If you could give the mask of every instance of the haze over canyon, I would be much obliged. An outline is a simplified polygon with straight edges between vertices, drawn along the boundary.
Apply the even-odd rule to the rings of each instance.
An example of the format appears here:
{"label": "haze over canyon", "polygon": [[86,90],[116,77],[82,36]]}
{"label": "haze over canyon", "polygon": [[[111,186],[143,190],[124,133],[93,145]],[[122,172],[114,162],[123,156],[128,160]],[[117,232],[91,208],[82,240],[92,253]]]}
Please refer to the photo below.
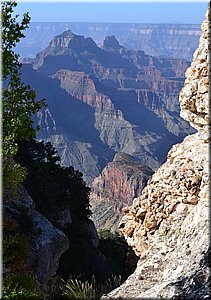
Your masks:
{"label": "haze over canyon", "polygon": [[[107,183],[96,184],[97,180],[93,181],[113,159],[118,152],[128,156],[125,162],[128,166],[128,159],[143,166],[144,174],[136,176],[137,185],[143,188],[151,174],[165,161],[167,153],[173,144],[180,142],[187,134],[195,132],[190,125],[179,116],[180,111],[178,97],[184,82],[185,71],[190,64],[187,60],[164,57],[156,57],[146,54],[141,50],[129,50],[120,44],[114,35],[106,36],[101,46],[97,46],[93,39],[74,34],[72,31],[68,30],[53,38],[45,49],[37,54],[35,58],[23,58],[22,79],[36,90],[38,98],[45,97],[48,108],[38,114],[36,121],[40,128],[36,138],[50,141],[57,150],[61,158],[62,165],[72,166],[83,173],[85,181],[92,187],[91,201],[94,221],[103,224],[102,214],[98,217],[98,212],[103,202],[106,209],[105,219],[115,218],[112,222],[103,227],[116,229],[124,202],[123,198],[116,199],[115,192],[112,188],[108,191],[113,194],[111,203],[106,195]],[[127,195],[131,202],[134,197],[139,196],[141,189],[131,185],[127,171],[121,173],[119,168],[123,170],[120,162],[117,167],[115,163],[110,166],[110,175],[106,177],[108,183],[114,173],[119,183],[117,189],[121,190],[124,184],[130,186],[131,191]],[[135,188],[139,193],[131,192]],[[130,198],[130,193],[134,195]]]}
{"label": "haze over canyon", "polygon": [[184,58],[191,62],[193,53],[197,47],[201,31],[200,24],[164,24],[116,23],[76,22],[32,22],[29,27],[25,32],[26,38],[17,45],[16,50],[22,57],[35,57],[36,54],[45,48],[54,36],[61,34],[65,31],[70,30],[79,35],[83,35],[85,37],[91,37],[100,46],[106,36],[115,35],[121,45],[131,50],[142,50],[147,54],[155,56],[162,56],[176,58]]}

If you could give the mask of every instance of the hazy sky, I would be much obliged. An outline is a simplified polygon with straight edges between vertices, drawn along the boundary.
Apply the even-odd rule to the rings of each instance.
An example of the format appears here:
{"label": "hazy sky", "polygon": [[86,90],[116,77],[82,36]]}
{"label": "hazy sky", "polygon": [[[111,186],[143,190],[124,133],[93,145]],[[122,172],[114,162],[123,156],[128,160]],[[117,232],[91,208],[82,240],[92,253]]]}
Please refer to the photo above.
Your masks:
{"label": "hazy sky", "polygon": [[44,1],[46,2],[36,1],[31,2],[19,0],[16,12],[21,15],[28,10],[30,14],[32,22],[107,22],[130,23],[188,23],[199,24],[204,20],[204,16],[208,5],[208,1],[191,2],[186,0],[186,2],[179,1],[179,2],[168,1],[162,2],[154,1],[156,2],[131,1],[125,2],[115,1],[111,2],[99,1],[92,2],[70,1]]}

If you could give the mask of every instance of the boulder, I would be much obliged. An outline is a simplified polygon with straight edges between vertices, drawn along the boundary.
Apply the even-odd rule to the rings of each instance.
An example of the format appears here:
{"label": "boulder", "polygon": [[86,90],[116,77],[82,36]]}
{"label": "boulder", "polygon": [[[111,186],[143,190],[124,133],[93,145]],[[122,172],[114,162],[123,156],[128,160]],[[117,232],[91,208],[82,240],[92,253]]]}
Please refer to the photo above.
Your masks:
{"label": "boulder", "polygon": [[[33,238],[30,241],[30,250],[27,259],[26,264],[29,269],[33,272],[39,282],[39,283],[43,285],[47,283],[48,279],[55,275],[59,265],[59,260],[61,256],[69,247],[69,240],[65,234],[60,230],[53,226],[43,215],[36,211],[34,202],[29,195],[23,186],[20,186],[17,199],[12,199],[4,204],[3,209],[3,216],[4,218],[9,216],[13,218],[18,220],[18,216],[24,212],[23,219],[26,214],[28,219],[30,219],[30,224],[33,226],[30,229]],[[26,232],[27,230],[30,228],[26,228]]]}

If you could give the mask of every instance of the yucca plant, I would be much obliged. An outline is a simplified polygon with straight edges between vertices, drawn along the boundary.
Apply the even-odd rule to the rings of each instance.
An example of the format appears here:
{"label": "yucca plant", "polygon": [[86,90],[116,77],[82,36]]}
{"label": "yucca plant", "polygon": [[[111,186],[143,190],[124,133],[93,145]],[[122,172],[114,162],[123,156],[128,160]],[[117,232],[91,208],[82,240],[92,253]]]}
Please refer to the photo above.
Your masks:
{"label": "yucca plant", "polygon": [[77,278],[73,278],[69,279],[66,283],[63,279],[62,281],[62,286],[60,287],[63,295],[71,299],[91,299],[95,300],[100,299],[102,295],[109,292],[117,287],[122,283],[121,276],[119,275],[112,275],[110,278],[102,282],[97,282],[94,276],[92,277],[91,281],[87,281],[83,282]]}
{"label": "yucca plant", "polygon": [[97,291],[98,289],[96,281],[94,277],[93,276],[90,282],[88,281],[83,282],[76,278],[72,279],[70,279],[65,283],[62,279],[62,281],[64,285],[61,286],[62,294],[63,295],[70,297],[72,299],[98,299],[97,295]]}

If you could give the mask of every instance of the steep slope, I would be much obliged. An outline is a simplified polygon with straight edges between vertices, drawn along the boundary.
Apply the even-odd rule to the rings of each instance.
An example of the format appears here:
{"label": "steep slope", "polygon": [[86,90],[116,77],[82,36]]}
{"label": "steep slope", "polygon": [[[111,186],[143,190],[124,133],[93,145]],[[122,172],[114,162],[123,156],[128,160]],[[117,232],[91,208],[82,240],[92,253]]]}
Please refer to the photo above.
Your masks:
{"label": "steep slope", "polygon": [[69,30],[53,38],[48,47],[38,54],[32,62],[34,69],[27,65],[23,65],[22,72],[22,77],[25,82],[31,84],[36,90],[39,97],[43,96],[47,99],[48,109],[39,114],[38,121],[41,129],[37,138],[51,141],[58,150],[63,164],[72,165],[84,173],[84,177],[88,184],[99,174],[107,162],[111,161],[117,152],[124,152],[140,160],[144,164],[155,170],[161,163],[165,161],[166,155],[172,144],[181,141],[185,135],[193,131],[186,121],[182,120],[179,115],[178,100],[178,93],[182,87],[185,71],[189,65],[187,61],[174,59],[156,58],[147,55],[142,51],[132,51],[122,47],[114,37],[106,38],[107,50],[99,48],[91,38],[86,38],[74,34]]}
{"label": "steep slope", "polygon": [[129,155],[124,153],[117,153],[112,162],[108,163],[100,175],[96,178],[94,180],[91,187],[92,191],[90,195],[90,202],[93,214],[91,218],[92,218],[98,230],[104,229],[108,229],[112,231],[118,231],[118,223],[123,214],[122,208],[126,205],[131,205],[134,198],[140,196],[142,190],[146,185],[147,181],[154,172],[149,167],[140,165],[140,161],[135,159]]}
{"label": "steep slope", "polygon": [[53,37],[69,29],[78,34],[87,37],[92,37],[97,44],[101,44],[106,36],[115,35],[122,45],[127,48],[137,50],[141,49],[148,55],[169,57],[176,58],[183,58],[191,61],[193,53],[197,47],[201,31],[200,29],[200,25],[194,24],[140,24],[136,23],[132,24],[104,23],[89,23],[85,22],[81,23],[73,22],[61,22],[57,23],[51,22],[32,22],[26,32],[26,38],[19,43],[16,50],[22,57],[35,57],[36,53],[45,48]]}
{"label": "steep slope", "polygon": [[210,77],[208,59],[210,44],[209,36],[211,15],[209,11],[201,27],[203,31],[198,48],[195,52],[191,66],[187,71],[185,84],[180,94],[181,113],[199,132],[185,138],[181,144],[174,145],[168,155],[167,161],[158,170],[153,176],[139,198],[134,200],[132,206],[125,209],[125,214],[120,223],[119,228],[123,233],[129,245],[133,246],[135,251],[140,257],[136,271],[129,278],[124,284],[103,298],[105,299],[112,298],[135,298],[206,299],[210,297],[210,278],[209,273],[210,261],[209,238],[209,224],[208,220],[209,212],[209,161],[208,157],[210,146],[209,128],[210,124],[208,97],[209,88],[208,83]]}

